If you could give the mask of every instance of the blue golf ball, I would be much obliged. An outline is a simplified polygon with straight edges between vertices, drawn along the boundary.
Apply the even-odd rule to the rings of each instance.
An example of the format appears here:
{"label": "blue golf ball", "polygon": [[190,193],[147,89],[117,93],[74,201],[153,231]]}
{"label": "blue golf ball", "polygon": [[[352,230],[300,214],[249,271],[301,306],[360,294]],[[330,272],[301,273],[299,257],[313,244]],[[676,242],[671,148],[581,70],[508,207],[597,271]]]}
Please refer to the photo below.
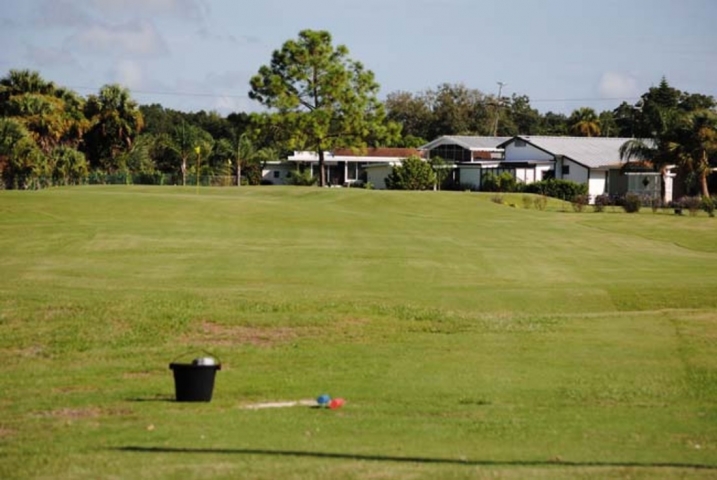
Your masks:
{"label": "blue golf ball", "polygon": [[331,398],[328,394],[323,394],[319,396],[318,396],[316,402],[317,400],[318,405],[322,406],[330,404]]}

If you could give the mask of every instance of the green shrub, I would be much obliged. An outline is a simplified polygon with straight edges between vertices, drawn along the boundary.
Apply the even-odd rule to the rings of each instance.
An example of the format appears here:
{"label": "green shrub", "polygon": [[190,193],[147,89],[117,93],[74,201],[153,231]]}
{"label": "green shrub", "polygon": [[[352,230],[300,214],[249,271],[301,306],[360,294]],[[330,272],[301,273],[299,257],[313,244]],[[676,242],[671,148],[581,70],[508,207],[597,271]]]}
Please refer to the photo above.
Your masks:
{"label": "green shrub", "polygon": [[432,190],[436,184],[436,175],[431,165],[420,158],[416,156],[411,156],[403,161],[401,165],[394,167],[391,173],[386,179],[386,188],[394,190]]}
{"label": "green shrub", "polygon": [[362,180],[359,180],[352,183],[348,184],[349,188],[355,188],[371,190],[375,188],[374,185],[370,182]]}
{"label": "green shrub", "polygon": [[715,212],[715,199],[710,197],[703,197],[701,207],[710,217],[714,217],[715,215],[714,210]]}
{"label": "green shrub", "polygon": [[611,205],[611,200],[608,194],[604,194],[596,196],[593,206],[594,212],[603,212],[607,206]]}
{"label": "green shrub", "polygon": [[628,213],[638,213],[642,206],[642,201],[639,195],[633,194],[627,194],[621,203],[624,210]]}
{"label": "green shrub", "polygon": [[499,175],[491,172],[487,172],[481,176],[481,190],[489,192],[515,192],[521,190],[521,183],[520,185],[511,173],[504,172]]}
{"label": "green shrub", "polygon": [[567,180],[548,179],[526,185],[524,190],[528,193],[535,193],[567,201],[572,201],[572,199],[580,195],[588,195],[588,188],[587,184],[579,183]]}
{"label": "green shrub", "polygon": [[291,185],[302,186],[312,186],[316,184],[319,180],[314,176],[312,176],[310,170],[307,169],[303,171],[297,170],[293,171],[289,178],[287,180],[287,184]]}
{"label": "green shrub", "polygon": [[645,204],[649,205],[652,210],[653,213],[657,213],[658,210],[663,207],[663,203],[660,197],[654,197],[650,196],[645,199],[644,204]]}
{"label": "green shrub", "polygon": [[681,207],[688,210],[691,216],[696,216],[698,212],[702,207],[702,198],[694,196],[687,196],[682,198],[677,202]]}

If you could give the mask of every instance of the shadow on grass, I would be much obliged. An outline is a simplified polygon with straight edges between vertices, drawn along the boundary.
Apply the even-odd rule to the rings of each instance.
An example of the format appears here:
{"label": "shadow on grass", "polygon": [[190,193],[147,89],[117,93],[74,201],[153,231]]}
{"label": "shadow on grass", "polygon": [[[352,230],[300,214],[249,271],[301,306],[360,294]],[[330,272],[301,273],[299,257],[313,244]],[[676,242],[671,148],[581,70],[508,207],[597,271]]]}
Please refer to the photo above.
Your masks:
{"label": "shadow on grass", "polygon": [[135,402],[175,402],[176,400],[174,396],[167,395],[161,394],[157,394],[157,395],[145,397],[137,397],[127,398],[126,401]]}
{"label": "shadow on grass", "polygon": [[465,465],[472,466],[522,466],[529,467],[552,466],[575,467],[600,467],[623,468],[627,467],[644,468],[668,468],[710,470],[717,470],[717,465],[666,462],[662,463],[616,462],[576,462],[560,460],[534,461],[520,461],[467,460],[444,458],[408,457],[320,452],[281,450],[226,448],[184,448],[125,446],[113,448],[110,450],[125,452],[148,453],[225,454],[234,455],[259,455],[283,457],[306,457],[311,458],[408,463]]}

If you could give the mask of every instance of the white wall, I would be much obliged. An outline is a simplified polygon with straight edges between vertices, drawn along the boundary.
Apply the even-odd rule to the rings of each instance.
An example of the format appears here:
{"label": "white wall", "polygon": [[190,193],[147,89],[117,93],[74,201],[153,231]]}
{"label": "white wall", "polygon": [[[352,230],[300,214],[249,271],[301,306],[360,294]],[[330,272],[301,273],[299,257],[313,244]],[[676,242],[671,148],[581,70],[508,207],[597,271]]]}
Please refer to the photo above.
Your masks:
{"label": "white wall", "polygon": [[536,181],[536,169],[532,168],[517,168],[515,171],[515,176],[516,180],[523,183],[528,184],[532,183]]}
{"label": "white wall", "polygon": [[595,197],[607,193],[607,171],[601,170],[591,170],[590,173],[588,183],[588,191],[590,199],[590,204],[594,203]]}
{"label": "white wall", "polygon": [[294,165],[278,164],[272,165],[268,163],[262,171],[262,179],[270,181],[275,185],[282,185],[286,184],[290,173],[294,170]]}
{"label": "white wall", "polygon": [[382,165],[380,166],[373,166],[366,168],[367,176],[367,181],[373,185],[377,189],[386,189],[385,179],[389,176],[392,171],[393,167],[390,165]]}
{"label": "white wall", "polygon": [[[556,178],[560,179],[573,181],[579,183],[588,183],[589,169],[568,159],[564,158],[563,157],[562,162],[559,161],[556,166]],[[569,173],[566,175],[562,173],[564,164],[565,165],[569,166]]]}
{"label": "white wall", "polygon": [[538,165],[540,166],[536,166],[536,177],[535,181],[540,181],[544,179],[544,173],[555,169],[552,165]]}
{"label": "white wall", "polygon": [[505,146],[505,162],[512,162],[539,161],[554,160],[553,156],[528,144],[522,147],[516,147],[515,140]]}

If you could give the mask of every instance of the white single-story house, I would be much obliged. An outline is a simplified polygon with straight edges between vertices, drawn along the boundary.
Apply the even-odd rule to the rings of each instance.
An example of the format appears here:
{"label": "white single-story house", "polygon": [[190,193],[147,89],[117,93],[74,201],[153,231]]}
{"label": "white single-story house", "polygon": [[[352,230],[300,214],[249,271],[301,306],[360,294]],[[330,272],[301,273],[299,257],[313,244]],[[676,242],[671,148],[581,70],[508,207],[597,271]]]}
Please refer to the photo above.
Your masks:
{"label": "white single-story house", "polygon": [[[482,174],[486,172],[499,173],[509,172],[519,181],[527,184],[549,178],[562,179],[587,184],[591,202],[596,196],[604,194],[619,195],[634,193],[660,198],[660,174],[652,171],[638,171],[626,172],[619,151],[628,138],[531,136],[520,135],[511,138],[444,136],[422,147],[426,158],[437,156],[455,162],[457,173],[455,181],[480,190]],[[672,199],[672,185],[674,174],[668,173],[665,178],[666,198],[668,202]]]}
{"label": "white single-story house", "polygon": [[279,185],[283,185],[287,184],[290,177],[296,166],[284,161],[267,161],[262,168],[262,182],[268,184]]}
{"label": "white single-story house", "polygon": [[[367,148],[362,150],[340,149],[324,153],[324,158],[326,169],[326,178],[329,185],[334,186],[348,186],[357,182],[372,182],[376,187],[378,183],[385,185],[384,180],[390,174],[392,166],[399,164],[406,158],[414,155],[420,157],[421,153],[418,149],[406,148]],[[287,159],[289,163],[302,169],[309,168],[312,175],[319,175],[319,157],[317,152],[303,151],[297,151]],[[385,171],[389,172],[380,178],[380,182],[374,181]],[[367,177],[372,169],[372,180]],[[373,170],[374,166],[383,167],[378,170]]]}
{"label": "white single-story house", "polygon": [[364,166],[366,174],[366,182],[372,185],[373,188],[381,190],[386,189],[386,180],[392,172],[395,166],[401,165],[401,161],[393,161],[395,162],[383,163],[376,163]]}
{"label": "white single-story house", "polygon": [[[527,184],[550,178],[568,180],[587,185],[591,203],[599,195],[619,196],[630,193],[661,198],[661,174],[646,168],[626,169],[620,155],[620,147],[630,138],[534,136],[521,135],[513,137],[443,136],[417,149],[399,148],[371,148],[359,153],[346,148],[324,153],[329,185],[349,185],[358,181],[369,182],[377,189],[386,189],[385,181],[395,165],[400,165],[405,158],[414,155],[427,159],[439,157],[454,167],[450,181],[455,185],[480,189],[483,174],[489,172],[497,174],[508,172],[520,182]],[[310,169],[313,175],[318,174],[318,154],[314,152],[294,152],[286,164]],[[664,178],[666,200],[671,201],[675,174],[670,169]],[[276,169],[270,174],[277,178]],[[289,174],[278,173],[279,177]]]}
{"label": "white single-story house", "polygon": [[426,153],[426,158],[436,157],[440,157],[447,162],[456,163],[468,163],[493,160],[502,161],[504,154],[504,149],[499,146],[513,138],[514,137],[493,137],[471,136],[442,136],[421,147],[420,150]]}

